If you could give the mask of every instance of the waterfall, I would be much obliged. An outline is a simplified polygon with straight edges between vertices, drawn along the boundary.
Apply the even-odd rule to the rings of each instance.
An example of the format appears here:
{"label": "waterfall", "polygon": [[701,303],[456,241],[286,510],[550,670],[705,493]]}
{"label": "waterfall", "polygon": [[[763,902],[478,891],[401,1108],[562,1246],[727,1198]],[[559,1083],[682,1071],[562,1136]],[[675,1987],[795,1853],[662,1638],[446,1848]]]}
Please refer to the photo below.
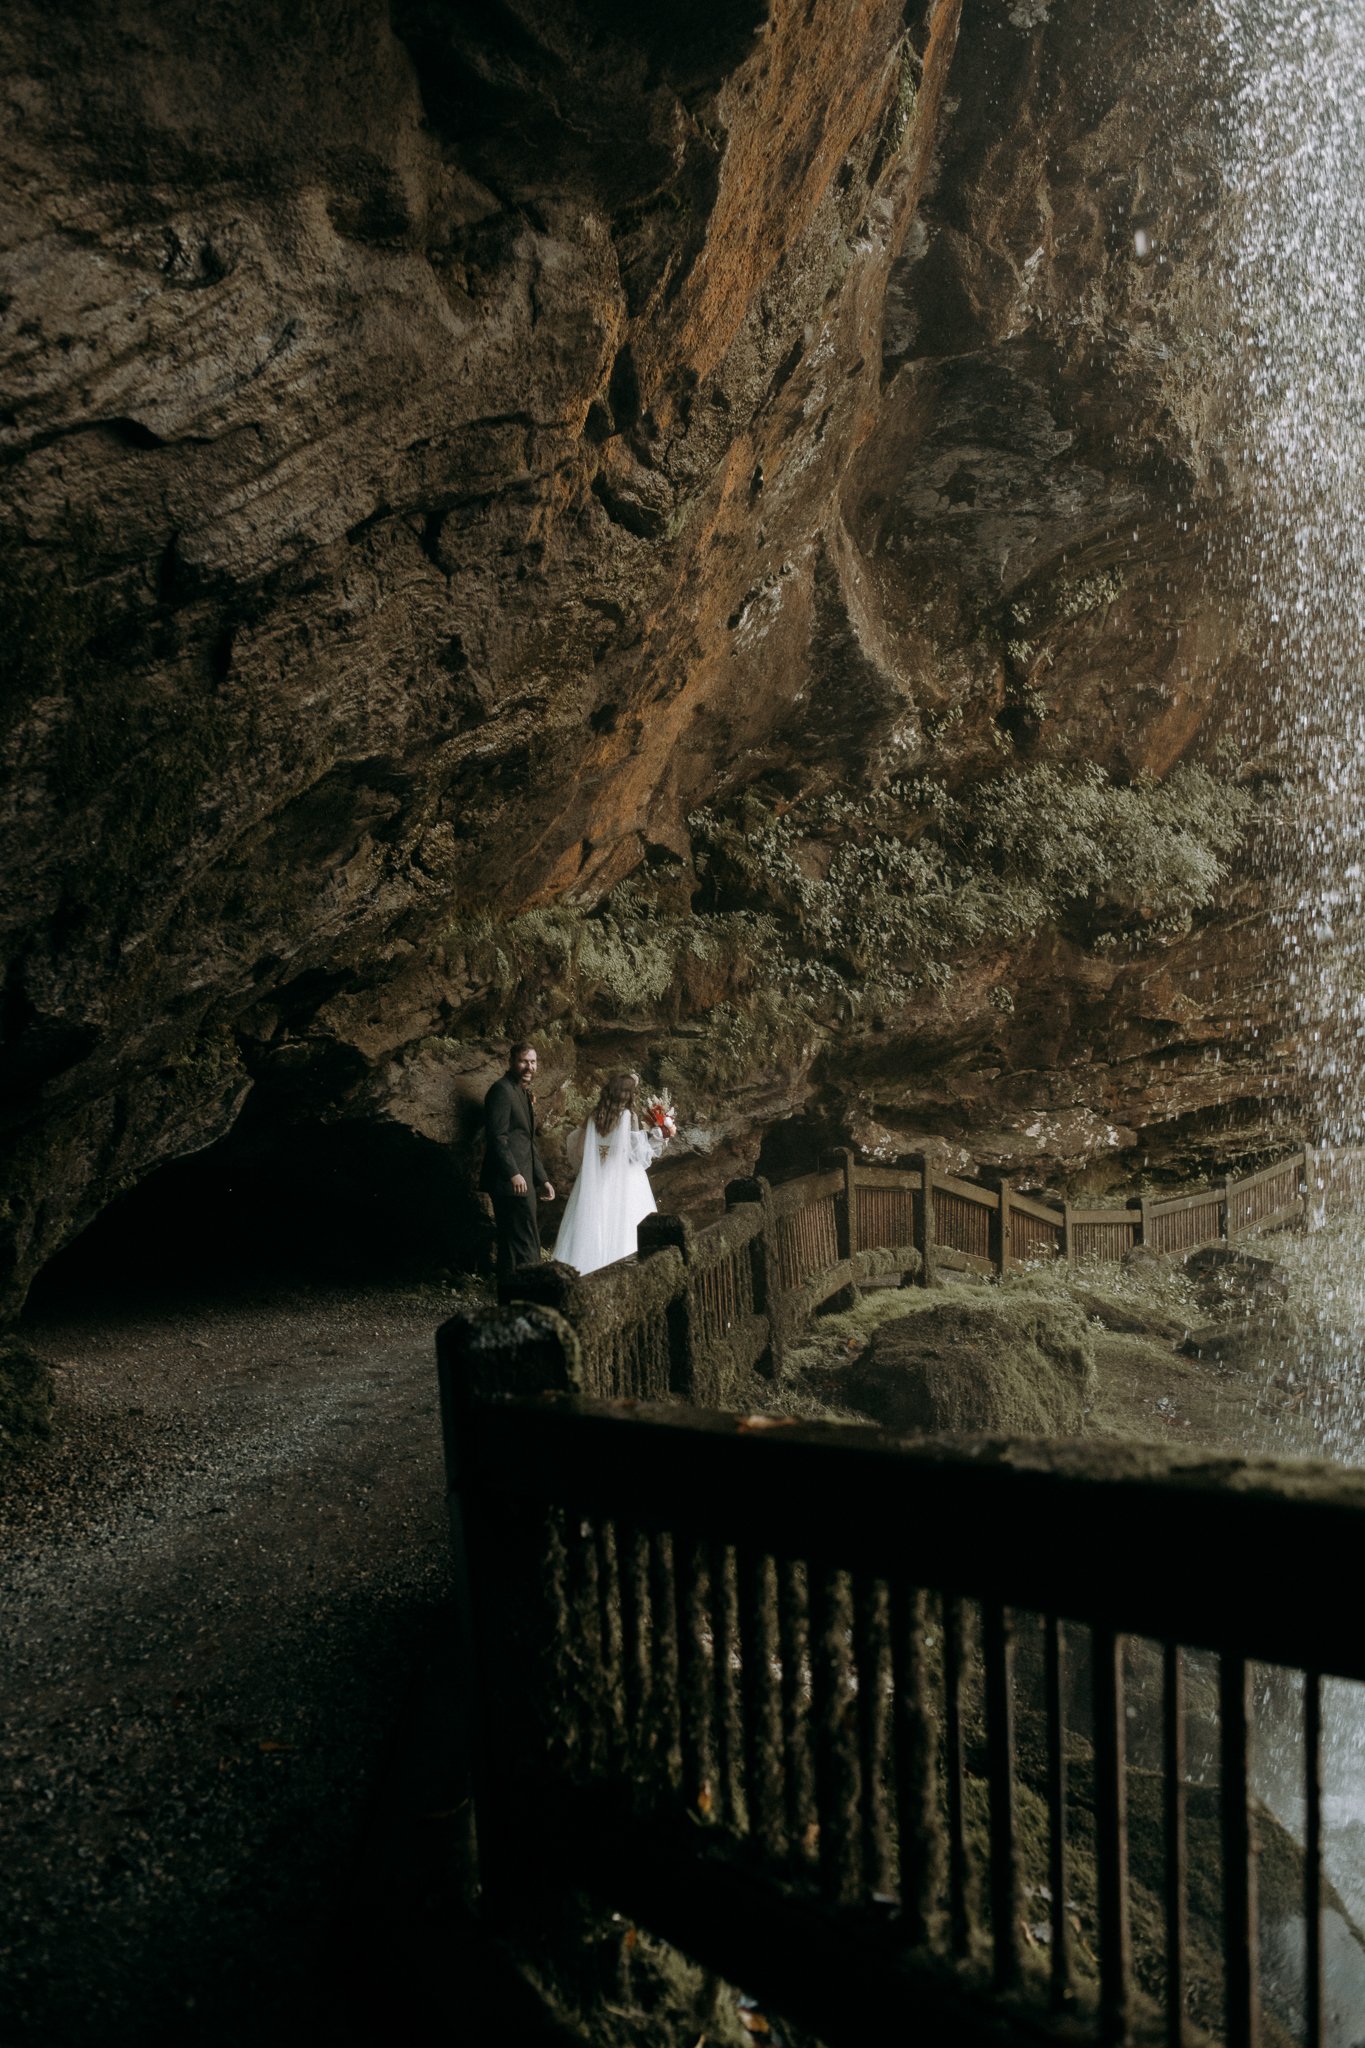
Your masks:
{"label": "waterfall", "polygon": [[[1365,1134],[1365,935],[1360,906],[1365,857],[1365,4],[1354,0],[1213,0],[1224,73],[1223,281],[1233,309],[1222,363],[1230,418],[1239,423],[1230,449],[1247,632],[1260,664],[1260,685],[1242,713],[1247,753],[1277,763],[1285,791],[1272,853],[1271,974],[1283,989],[1283,1030],[1294,1046],[1311,1133],[1329,1144],[1359,1143]],[[1359,1687],[1332,1683],[1324,1693],[1325,1866],[1358,1919],[1365,1913],[1365,1704]],[[1347,1384],[1326,1426],[1323,1452],[1353,1463],[1365,1462],[1365,1386],[1360,1386],[1359,1333],[1365,1329],[1365,1251],[1355,1218],[1354,1239],[1312,1270],[1328,1289],[1324,1321],[1344,1333],[1336,1376]],[[1357,2043],[1365,2004],[1365,1953],[1335,1913],[1325,1916],[1329,2048]],[[1296,1833],[1304,1815],[1297,1716],[1267,1713],[1257,1784],[1262,1796]],[[1303,1927],[1294,1921],[1266,1929],[1266,1969],[1292,1997],[1302,1977]]]}
{"label": "waterfall", "polygon": [[1365,949],[1360,912],[1365,822],[1365,13],[1358,0],[1215,0],[1227,80],[1223,258],[1233,313],[1224,363],[1241,445],[1231,450],[1246,501],[1236,529],[1245,543],[1246,622],[1262,663],[1262,688],[1245,713],[1248,738],[1283,764],[1286,799],[1278,830],[1276,930],[1286,1027],[1297,1042],[1305,1095],[1326,1143],[1357,1142],[1365,1131]]}

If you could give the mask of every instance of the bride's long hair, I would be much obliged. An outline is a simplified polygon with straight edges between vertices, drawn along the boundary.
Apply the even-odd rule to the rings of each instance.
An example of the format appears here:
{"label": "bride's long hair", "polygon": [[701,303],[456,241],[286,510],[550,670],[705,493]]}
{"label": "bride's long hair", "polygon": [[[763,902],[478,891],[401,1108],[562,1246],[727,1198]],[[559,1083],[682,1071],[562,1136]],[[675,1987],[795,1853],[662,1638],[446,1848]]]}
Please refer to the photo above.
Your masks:
{"label": "bride's long hair", "polygon": [[636,1121],[635,1102],[640,1083],[639,1075],[628,1070],[612,1075],[603,1086],[592,1115],[592,1120],[601,1136],[606,1137],[614,1131],[623,1111],[631,1112],[632,1124]]}

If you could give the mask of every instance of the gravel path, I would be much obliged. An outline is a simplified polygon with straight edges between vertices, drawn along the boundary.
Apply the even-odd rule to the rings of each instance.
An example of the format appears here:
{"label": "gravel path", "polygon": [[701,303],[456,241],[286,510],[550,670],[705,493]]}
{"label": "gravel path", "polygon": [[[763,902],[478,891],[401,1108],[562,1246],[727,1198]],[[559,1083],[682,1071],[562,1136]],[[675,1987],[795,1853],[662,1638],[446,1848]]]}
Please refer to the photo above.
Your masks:
{"label": "gravel path", "polygon": [[239,2044],[267,2031],[331,2043],[389,2036],[434,2010],[472,2020],[482,2000],[501,2012],[502,2040],[518,1990],[481,1981],[486,1961],[459,1921],[468,1819],[458,1739],[432,1334],[447,1305],[436,1292],[351,1296],[307,1292],[236,1304],[178,1303],[129,1315],[43,1321],[25,1334],[60,1370],[62,1432],[0,1501],[0,2035],[4,2048]]}

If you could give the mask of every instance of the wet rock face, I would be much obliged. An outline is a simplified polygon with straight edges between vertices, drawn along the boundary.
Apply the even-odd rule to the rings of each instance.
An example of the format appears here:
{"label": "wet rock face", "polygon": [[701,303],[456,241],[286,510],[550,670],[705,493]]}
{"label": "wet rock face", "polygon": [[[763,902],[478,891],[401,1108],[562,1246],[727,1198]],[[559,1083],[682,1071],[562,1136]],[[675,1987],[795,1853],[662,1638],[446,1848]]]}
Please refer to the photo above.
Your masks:
{"label": "wet rock face", "polygon": [[[460,1143],[497,1059],[506,1017],[432,945],[457,914],[600,899],[644,864],[695,883],[689,813],[762,780],[795,793],[912,770],[962,781],[1018,751],[1160,772],[1211,735],[1231,645],[1201,598],[1186,528],[1219,484],[1204,429],[1169,369],[1209,222],[1192,10],[1169,0],[1160,38],[1097,25],[1081,6],[976,9],[957,52],[958,0],[899,5],[693,0],[650,25],[614,0],[483,10],[348,2],[321,20],[278,6],[129,5],[116,22],[19,4],[0,31],[13,90],[0,381],[0,632],[11,651],[0,721],[4,1284],[10,1304],[56,1247],[155,1166],[230,1132],[253,1090],[256,1116],[393,1119],[435,1146]],[[1124,1078],[1166,1061],[1160,1117],[1196,1116],[1230,1092],[1202,1058],[1208,1006],[1130,1037],[1093,1001],[1094,962],[1055,955],[1019,970],[1046,1011],[1057,989]],[[943,1013],[951,1115],[915,1086],[870,1088],[870,1110],[897,1128],[1001,1123],[978,1051],[991,970]],[[847,1122],[810,1046],[779,1076],[758,1072],[686,1170],[689,1189],[775,1117],[823,1099],[826,1122]],[[1045,1074],[1029,1104],[1135,1129],[1154,1101]],[[990,1068],[1040,1072],[1039,1044],[990,1011]],[[1177,147],[1153,170],[1148,116],[1175,77]],[[846,1069],[914,1075],[894,1032]],[[1220,1043],[1242,1005],[1236,974],[1215,1000]],[[1164,272],[1133,254],[1134,222],[1173,261]],[[645,1003],[631,1020],[642,1043],[662,1026]]]}

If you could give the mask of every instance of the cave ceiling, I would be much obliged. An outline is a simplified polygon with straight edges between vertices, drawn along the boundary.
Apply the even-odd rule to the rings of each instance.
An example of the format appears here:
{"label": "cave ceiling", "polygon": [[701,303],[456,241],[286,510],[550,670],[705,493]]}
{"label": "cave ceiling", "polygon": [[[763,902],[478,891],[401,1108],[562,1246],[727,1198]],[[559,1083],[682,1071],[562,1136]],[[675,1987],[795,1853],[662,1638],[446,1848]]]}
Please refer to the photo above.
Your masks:
{"label": "cave ceiling", "polygon": [[[958,799],[1007,772],[1087,769],[1124,788],[1223,760],[1254,670],[1222,586],[1238,494],[1205,350],[1217,327],[1217,145],[1198,7],[1155,0],[1132,17],[1067,0],[693,2],[653,20],[610,0],[480,6],[346,0],[322,13],[259,0],[52,11],[17,0],[0,27],[8,86],[0,343],[0,631],[4,638],[0,1265],[10,1306],[53,1252],[156,1168],[275,1117],[393,1122],[456,1155],[508,1028],[547,1034],[553,1083],[697,1034],[718,1004],[744,1023],[747,985],[732,964],[576,1010],[549,970],[505,1000],[454,931],[546,914],[591,919],[642,880],[674,919],[746,904],[699,853],[697,817],[786,810],[920,779]],[[758,1030],[676,1184],[701,1196],[789,1119],[889,1156],[931,1134],[955,1157],[1055,1174],[1244,1126],[1244,1145],[1263,1144],[1287,1060],[1265,1008],[1259,884],[1239,861],[1184,930],[1103,950],[1077,921],[983,940],[896,1006],[816,1005],[805,1038]]]}

